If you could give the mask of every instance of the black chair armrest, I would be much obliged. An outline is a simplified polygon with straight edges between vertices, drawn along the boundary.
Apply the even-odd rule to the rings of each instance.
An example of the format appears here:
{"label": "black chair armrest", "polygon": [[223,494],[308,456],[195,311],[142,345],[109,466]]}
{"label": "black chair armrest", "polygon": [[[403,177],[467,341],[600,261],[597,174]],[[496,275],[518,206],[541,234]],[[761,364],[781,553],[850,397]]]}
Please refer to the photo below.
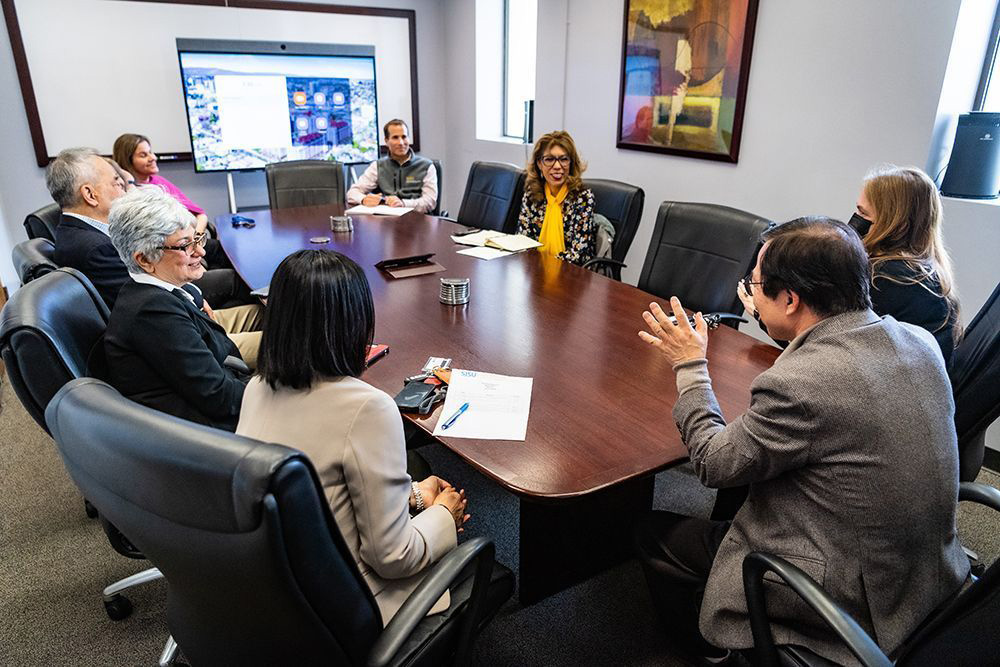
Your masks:
{"label": "black chair armrest", "polygon": [[752,552],[746,556],[743,562],[743,579],[756,655],[759,664],[775,667],[780,664],[767,615],[763,577],[766,572],[774,572],[822,618],[865,667],[890,667],[892,663],[875,643],[855,621],[847,614],[804,572],[780,557],[759,552]]}
{"label": "black chair armrest", "polygon": [[446,555],[428,571],[424,578],[393,617],[373,646],[368,658],[368,667],[380,667],[390,664],[409,636],[444,592],[452,586],[470,563],[476,562],[473,588],[463,622],[454,664],[467,664],[473,638],[481,616],[494,563],[495,549],[493,542],[484,537],[477,537],[463,543]]}
{"label": "black chair armrest", "polygon": [[247,376],[252,375],[252,372],[243,360],[237,357],[229,355],[222,364],[227,368],[241,375]]}
{"label": "black chair armrest", "polygon": [[437,217],[441,220],[450,221],[448,222],[458,223],[458,219],[454,218],[448,216],[447,211],[444,211]]}
{"label": "black chair armrest", "polygon": [[972,482],[960,482],[958,501],[969,501],[989,507],[1000,512],[1000,490],[988,485]]}
{"label": "black chair armrest", "polygon": [[621,269],[628,266],[623,262],[609,258],[592,258],[582,265],[583,268],[605,275],[609,275],[616,280],[621,281]]}

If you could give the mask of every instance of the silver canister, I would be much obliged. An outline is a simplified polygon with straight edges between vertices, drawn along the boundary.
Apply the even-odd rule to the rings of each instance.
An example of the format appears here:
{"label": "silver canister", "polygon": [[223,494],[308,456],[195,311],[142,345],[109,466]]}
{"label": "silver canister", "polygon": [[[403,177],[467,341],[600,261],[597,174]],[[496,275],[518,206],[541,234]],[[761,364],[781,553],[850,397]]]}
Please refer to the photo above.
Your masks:
{"label": "silver canister", "polygon": [[353,222],[351,216],[330,216],[330,229],[334,232],[353,232]]}
{"label": "silver canister", "polygon": [[470,278],[440,278],[440,301],[445,304],[450,305],[461,305],[469,302],[470,292]]}

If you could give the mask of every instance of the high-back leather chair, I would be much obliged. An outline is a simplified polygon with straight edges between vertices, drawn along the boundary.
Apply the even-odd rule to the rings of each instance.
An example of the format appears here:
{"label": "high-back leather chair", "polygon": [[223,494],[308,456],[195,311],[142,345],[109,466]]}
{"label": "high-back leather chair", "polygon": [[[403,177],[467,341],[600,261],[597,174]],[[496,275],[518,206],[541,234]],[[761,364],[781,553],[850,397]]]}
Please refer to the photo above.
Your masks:
{"label": "high-back leather chair", "polygon": [[653,233],[638,283],[639,288],[664,298],[677,295],[685,307],[694,311],[741,314],[743,309],[736,291],[738,281],[752,270],[761,242],[761,234],[773,224],[764,218],[737,209],[714,204],[664,201],[659,208]]}
{"label": "high-back leather chair", "polygon": [[592,190],[594,197],[594,214],[604,216],[614,228],[614,238],[611,247],[611,256],[591,259],[582,266],[609,276],[621,281],[621,269],[625,267],[624,259],[631,245],[640,222],[644,204],[644,192],[641,188],[623,182],[606,179],[584,179],[584,186]]}
{"label": "high-back leather chair", "polygon": [[436,173],[437,183],[437,196],[434,208],[429,213],[429,215],[437,216],[440,215],[447,215],[447,212],[442,212],[443,173],[443,169],[441,161],[437,159],[431,159]]}
{"label": "high-back leather chair", "polygon": [[54,243],[57,228],[61,218],[61,209],[58,204],[52,203],[41,208],[27,215],[23,223],[26,232],[29,239],[38,238],[45,238]]}
{"label": "high-back leather chair", "polygon": [[[480,537],[465,542],[436,564],[384,630],[377,605],[333,519],[313,466],[303,453],[185,421],[129,401],[104,382],[84,378],[68,384],[52,401],[45,415],[71,478],[160,570],[169,584],[167,619],[172,636],[192,665],[239,664],[441,664],[457,652],[456,664],[466,664],[474,634],[513,590],[509,571],[502,574],[502,593],[489,583],[495,567],[492,543]],[[426,612],[448,587],[453,598],[448,611],[427,618]],[[464,576],[468,568],[475,568],[475,577]]]}
{"label": "high-back leather chair", "polygon": [[477,161],[472,164],[457,219],[460,224],[478,228],[513,233],[516,229],[524,189],[525,173],[514,165],[503,163]]}
{"label": "high-back leather chair", "polygon": [[270,208],[275,209],[333,204],[343,204],[345,200],[344,168],[340,162],[320,160],[296,160],[269,164],[265,168]]}
{"label": "high-back leather chair", "polygon": [[584,186],[592,190],[594,197],[594,212],[605,216],[615,228],[615,235],[610,258],[623,263],[633,240],[640,221],[644,205],[644,192],[642,188],[623,182],[606,179],[584,179]]}
{"label": "high-back leather chair", "polygon": [[968,327],[953,354],[949,371],[955,399],[955,421],[958,438],[961,481],[974,481],[982,467],[986,430],[1000,415],[1000,283]]}
{"label": "high-back leather chair", "polygon": [[0,313],[0,351],[13,388],[26,410],[42,428],[46,428],[44,410],[54,394],[70,380],[87,375],[88,361],[106,330],[109,314],[107,306],[89,280],[80,272],[71,268],[60,268],[26,284],[15,292]]}
{"label": "high-back leather chair", "polygon": [[[745,557],[742,570],[754,647],[747,657],[756,665],[810,667],[829,667],[834,664],[804,647],[775,644],[766,607],[767,592],[774,584],[764,585],[764,577],[786,584],[780,587],[794,593],[825,622],[831,634],[837,636],[862,664],[868,667],[947,665],[966,666],[996,664],[1000,649],[1000,633],[995,632],[1000,620],[1000,559],[996,560],[981,577],[930,612],[929,616],[894,652],[894,660],[890,661],[871,637],[806,573],[780,556],[753,551]],[[974,502],[1000,512],[1000,490],[983,484],[961,483],[958,500]]]}
{"label": "high-back leather chair", "polygon": [[12,251],[12,262],[19,276],[22,286],[31,281],[59,268],[54,259],[54,243],[46,238],[40,237],[29,239],[15,245]]}

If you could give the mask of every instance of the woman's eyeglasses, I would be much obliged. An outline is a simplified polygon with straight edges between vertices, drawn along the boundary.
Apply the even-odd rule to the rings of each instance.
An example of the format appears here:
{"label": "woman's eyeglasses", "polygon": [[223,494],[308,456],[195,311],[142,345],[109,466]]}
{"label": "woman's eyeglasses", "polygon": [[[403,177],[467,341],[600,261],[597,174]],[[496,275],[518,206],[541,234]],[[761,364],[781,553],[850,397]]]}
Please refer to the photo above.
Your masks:
{"label": "woman's eyeglasses", "polygon": [[752,295],[753,291],[752,286],[755,285],[762,285],[764,281],[752,281],[752,274],[748,274],[740,281],[747,295]]}
{"label": "woman's eyeglasses", "polygon": [[192,256],[195,252],[195,248],[204,248],[207,241],[207,234],[203,233],[197,235],[191,240],[184,243],[172,246],[161,246],[160,249],[167,250],[181,251],[186,253],[188,256]]}
{"label": "woman's eyeglasses", "polygon": [[540,162],[547,167],[552,167],[557,162],[564,167],[569,165],[571,161],[570,156],[559,156],[559,157],[548,155],[541,157]]}

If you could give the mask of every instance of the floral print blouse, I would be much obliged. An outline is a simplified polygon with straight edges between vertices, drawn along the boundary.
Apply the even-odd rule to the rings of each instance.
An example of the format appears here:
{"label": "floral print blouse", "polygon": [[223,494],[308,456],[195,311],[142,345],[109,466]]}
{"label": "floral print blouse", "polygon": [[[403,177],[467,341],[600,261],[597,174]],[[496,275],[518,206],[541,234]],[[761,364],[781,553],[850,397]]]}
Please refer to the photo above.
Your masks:
{"label": "floral print blouse", "polygon": [[[568,196],[563,203],[563,222],[565,241],[565,252],[559,254],[559,258],[581,265],[594,257],[596,250],[596,229],[593,217],[594,197],[591,189],[585,189],[573,196]],[[545,214],[546,201],[536,202],[525,191],[520,211],[517,233],[525,235],[538,240]]]}

